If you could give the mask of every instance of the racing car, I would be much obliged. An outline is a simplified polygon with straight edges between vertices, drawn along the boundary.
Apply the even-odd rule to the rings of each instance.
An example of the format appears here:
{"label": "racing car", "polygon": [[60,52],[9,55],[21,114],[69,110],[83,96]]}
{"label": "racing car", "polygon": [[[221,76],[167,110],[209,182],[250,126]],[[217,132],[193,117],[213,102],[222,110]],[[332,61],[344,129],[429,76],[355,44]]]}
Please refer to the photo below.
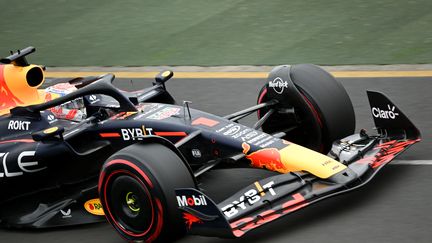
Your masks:
{"label": "racing car", "polygon": [[[387,164],[410,146],[420,141],[420,131],[384,94],[374,91],[366,91],[376,129],[371,134],[363,130],[355,134],[355,114],[350,98],[341,84],[325,70],[312,64],[282,65],[274,68],[258,90],[257,104],[224,117],[191,108],[189,102],[177,103],[167,90],[166,83],[173,75],[173,71],[163,71],[157,75],[151,87],[134,91],[120,90],[113,85],[114,75],[108,74],[98,76],[45,80],[43,66],[29,64],[26,57],[36,49],[28,47],[0,60],[0,196],[0,224],[5,227],[20,228],[45,228],[99,222],[106,219],[126,241],[173,241],[186,234],[236,238],[267,223],[324,199],[359,188],[367,183]],[[251,181],[243,188],[235,191],[224,190],[226,195],[215,197],[203,185],[210,172],[233,168],[254,168],[274,172],[268,176]],[[251,126],[240,124],[241,119],[256,115],[259,119]],[[223,177],[217,182],[220,187],[236,188],[236,185],[224,185]]]}

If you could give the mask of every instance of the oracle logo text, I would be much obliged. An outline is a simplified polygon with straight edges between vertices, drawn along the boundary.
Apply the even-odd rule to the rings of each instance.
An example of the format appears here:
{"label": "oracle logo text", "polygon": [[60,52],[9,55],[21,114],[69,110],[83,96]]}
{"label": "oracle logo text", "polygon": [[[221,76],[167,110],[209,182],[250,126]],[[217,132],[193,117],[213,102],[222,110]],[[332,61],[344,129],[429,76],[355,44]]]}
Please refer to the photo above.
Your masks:
{"label": "oracle logo text", "polygon": [[34,161],[35,151],[23,151],[18,155],[17,159],[9,159],[8,157],[10,153],[8,152],[4,153],[0,153],[1,166],[0,167],[0,178],[7,177],[14,177],[21,176],[25,173],[36,173],[47,168],[40,166],[38,161]]}

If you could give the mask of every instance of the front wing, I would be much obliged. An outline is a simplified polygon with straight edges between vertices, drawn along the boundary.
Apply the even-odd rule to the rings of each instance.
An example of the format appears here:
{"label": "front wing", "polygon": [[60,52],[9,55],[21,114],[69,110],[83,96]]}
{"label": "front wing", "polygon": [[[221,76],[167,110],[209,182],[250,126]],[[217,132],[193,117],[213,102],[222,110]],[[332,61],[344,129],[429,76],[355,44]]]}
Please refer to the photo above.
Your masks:
{"label": "front wing", "polygon": [[420,138],[399,140],[377,139],[369,144],[370,148],[364,148],[368,151],[355,161],[350,163],[347,167],[356,174],[346,174],[350,179],[342,183],[332,182],[318,178],[310,174],[299,172],[277,175],[258,181],[236,193],[217,205],[205,194],[195,189],[176,189],[177,201],[190,234],[224,237],[240,237],[249,231],[323,199],[356,189],[368,183],[377,173],[383,167],[414,143],[419,142]]}

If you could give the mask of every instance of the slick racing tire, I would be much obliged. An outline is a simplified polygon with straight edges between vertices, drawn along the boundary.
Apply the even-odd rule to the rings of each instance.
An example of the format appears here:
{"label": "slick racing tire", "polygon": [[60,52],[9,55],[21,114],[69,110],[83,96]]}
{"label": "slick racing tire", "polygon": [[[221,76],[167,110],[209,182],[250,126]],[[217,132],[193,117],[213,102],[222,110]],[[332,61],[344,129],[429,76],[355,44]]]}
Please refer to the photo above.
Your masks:
{"label": "slick racing tire", "polygon": [[117,152],[106,161],[100,173],[99,186],[100,198],[108,221],[126,241],[159,242],[166,242],[174,240],[185,234],[186,228],[181,213],[178,208],[175,192],[175,188],[195,188],[195,183],[189,170],[182,160],[170,147],[157,143],[150,143],[146,144],[134,144]]}
{"label": "slick racing tire", "polygon": [[[330,149],[333,142],[354,133],[355,127],[355,115],[351,100],[341,83],[336,80],[333,76],[318,66],[310,64],[301,64],[290,66],[279,66],[275,68],[270,72],[268,81],[261,89],[258,96],[258,104],[274,99],[278,101],[275,111],[262,126],[263,131],[269,133],[275,133],[288,130],[287,134],[284,139],[323,153],[327,153]],[[258,118],[261,118],[268,111],[268,107],[258,111]],[[282,82],[279,86],[275,81]],[[285,112],[290,109],[295,112]],[[276,84],[270,85],[271,81]]]}

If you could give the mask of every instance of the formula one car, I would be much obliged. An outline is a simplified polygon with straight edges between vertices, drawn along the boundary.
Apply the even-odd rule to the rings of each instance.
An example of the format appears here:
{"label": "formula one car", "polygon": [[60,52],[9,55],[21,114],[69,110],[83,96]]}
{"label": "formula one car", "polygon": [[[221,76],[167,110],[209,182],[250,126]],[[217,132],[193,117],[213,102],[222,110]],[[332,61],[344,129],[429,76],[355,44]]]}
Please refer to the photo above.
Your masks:
{"label": "formula one car", "polygon": [[[0,69],[0,193],[0,222],[2,226],[20,228],[43,228],[95,222],[107,219],[123,238],[129,241],[166,241],[175,239],[185,233],[223,237],[240,237],[249,231],[323,199],[359,188],[371,180],[380,169],[413,144],[420,141],[420,133],[410,120],[385,96],[379,92],[367,91],[376,132],[369,134],[364,130],[354,135],[355,117],[351,102],[343,86],[323,69],[309,64],[277,66],[272,70],[259,93],[256,105],[223,117],[190,108],[188,101],[178,106],[164,85],[174,74],[169,70],[157,75],[152,87],[132,92],[123,91],[113,87],[114,76],[110,74],[66,80],[44,80],[44,67],[28,64],[26,57],[36,49],[29,47],[2,59]],[[242,189],[230,192],[236,185],[225,185],[222,178],[217,182],[220,188],[227,188],[223,197],[215,198],[202,184],[212,170],[243,167],[263,169],[276,172],[269,176],[252,181]],[[240,124],[239,120],[257,113],[258,121],[250,127]]]}

